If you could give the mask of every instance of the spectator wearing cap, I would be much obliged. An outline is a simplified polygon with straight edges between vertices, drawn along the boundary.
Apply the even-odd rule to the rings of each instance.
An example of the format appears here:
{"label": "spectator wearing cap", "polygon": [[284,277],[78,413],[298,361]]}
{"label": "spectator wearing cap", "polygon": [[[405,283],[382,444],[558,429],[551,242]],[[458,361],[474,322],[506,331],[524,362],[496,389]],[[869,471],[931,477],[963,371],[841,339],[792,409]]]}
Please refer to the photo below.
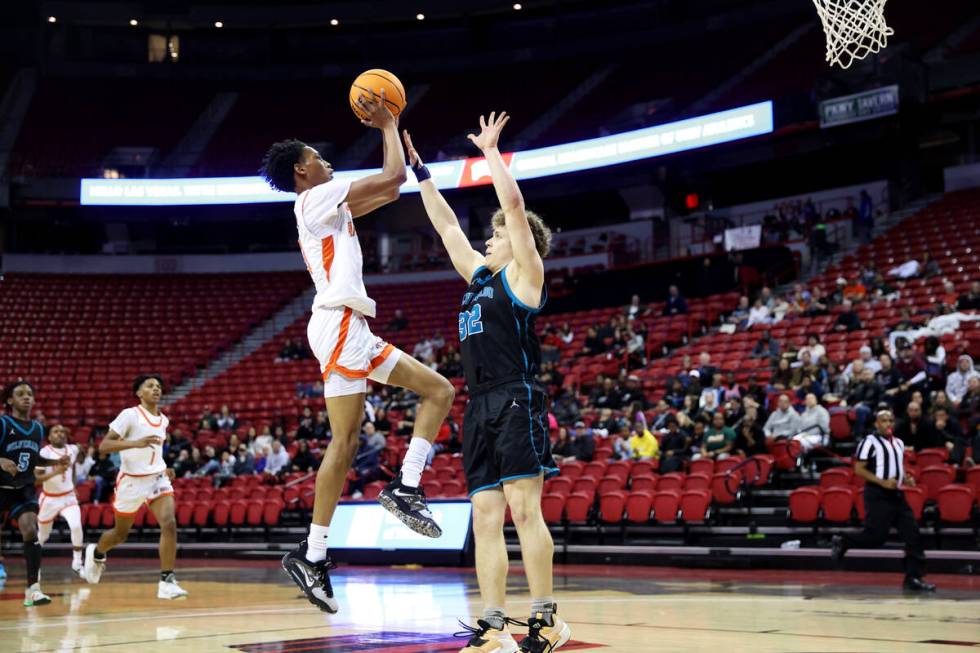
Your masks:
{"label": "spectator wearing cap", "polygon": [[689,310],[685,299],[681,294],[678,287],[674,285],[669,286],[668,296],[663,311],[663,316],[670,316],[686,314]]}
{"label": "spectator wearing cap", "polygon": [[685,431],[680,429],[677,418],[671,414],[666,420],[667,433],[663,437],[661,445],[661,456],[659,469],[660,473],[666,473],[678,471],[684,469],[691,445],[691,436]]}
{"label": "spectator wearing cap", "polygon": [[790,397],[785,394],[781,394],[777,401],[777,409],[770,414],[763,428],[763,432],[768,440],[773,440],[792,436],[798,433],[801,427],[799,414],[792,408]]}
{"label": "spectator wearing cap", "polygon": [[638,402],[641,410],[645,410],[650,407],[650,403],[647,399],[643,389],[641,380],[636,374],[631,374],[627,376],[625,384],[621,392],[621,397],[622,405],[630,406]]}
{"label": "spectator wearing cap", "polygon": [[842,303],[842,312],[838,314],[834,328],[835,331],[845,331],[849,332],[859,330],[862,328],[860,317],[854,309],[851,300],[845,299]]}
{"label": "spectator wearing cap", "polygon": [[595,443],[593,434],[591,429],[587,428],[583,421],[579,421],[575,423],[575,430],[572,447],[574,459],[584,462],[590,462],[593,458],[595,450]]}

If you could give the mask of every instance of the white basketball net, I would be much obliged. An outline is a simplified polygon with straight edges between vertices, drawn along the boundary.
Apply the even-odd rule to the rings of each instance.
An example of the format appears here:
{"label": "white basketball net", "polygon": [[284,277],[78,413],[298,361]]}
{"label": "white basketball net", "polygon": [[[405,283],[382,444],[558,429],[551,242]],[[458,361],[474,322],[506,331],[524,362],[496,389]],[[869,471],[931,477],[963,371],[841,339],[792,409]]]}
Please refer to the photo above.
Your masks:
{"label": "white basketball net", "polygon": [[813,0],[822,23],[826,38],[826,59],[831,66],[836,64],[845,70],[855,61],[877,52],[887,46],[887,37],[895,33],[885,23],[884,8],[887,0]]}

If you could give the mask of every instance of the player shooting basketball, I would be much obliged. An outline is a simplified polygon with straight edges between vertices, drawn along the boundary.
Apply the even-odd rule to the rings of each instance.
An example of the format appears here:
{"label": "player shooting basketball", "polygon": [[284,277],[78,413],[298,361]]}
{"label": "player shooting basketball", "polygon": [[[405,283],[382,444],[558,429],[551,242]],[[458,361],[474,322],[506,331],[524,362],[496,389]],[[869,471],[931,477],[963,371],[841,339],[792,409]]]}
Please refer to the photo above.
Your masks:
{"label": "player shooting basketball", "polygon": [[459,335],[464,371],[470,394],[464,417],[464,467],[473,508],[473,525],[476,544],[476,569],[485,613],[465,634],[470,638],[462,653],[514,653],[519,647],[507,629],[508,620],[504,610],[508,560],[503,531],[505,511],[509,504],[519,537],[525,570],[533,601],[528,636],[521,642],[520,650],[535,653],[557,649],[570,639],[570,627],[556,615],[552,573],[553,542],[540,510],[543,479],[558,471],[552,456],[547,425],[546,393],[537,380],[540,363],[540,345],[534,329],[535,317],[546,302],[543,259],[549,251],[551,232],[539,216],[525,209],[522,194],[496,146],[509,115],[493,112],[487,120],[480,116],[480,134],[468,136],[486,158],[501,207],[492,218],[493,235],[486,242],[485,256],[474,250],[459,224],[456,215],[438,191],[406,131],[403,135],[412,167],[418,179],[426,212],[445,245],[455,269],[469,284],[459,312]]}

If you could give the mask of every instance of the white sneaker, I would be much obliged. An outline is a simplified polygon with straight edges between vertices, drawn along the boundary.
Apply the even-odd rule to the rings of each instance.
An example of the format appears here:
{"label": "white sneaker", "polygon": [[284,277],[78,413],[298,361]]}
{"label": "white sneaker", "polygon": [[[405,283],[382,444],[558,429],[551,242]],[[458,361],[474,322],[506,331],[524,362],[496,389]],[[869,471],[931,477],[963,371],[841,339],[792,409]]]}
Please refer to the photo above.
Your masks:
{"label": "white sneaker", "polygon": [[77,559],[73,559],[71,567],[72,571],[80,578],[84,578],[83,569],[83,563],[81,558]]}
{"label": "white sneaker", "polygon": [[188,592],[184,589],[180,587],[176,580],[174,579],[168,581],[159,581],[158,586],[158,591],[157,598],[165,600],[183,599],[188,596]]}
{"label": "white sneaker", "polygon": [[35,583],[28,588],[25,593],[24,606],[29,607],[51,603],[51,599],[40,590],[39,583]]}
{"label": "white sneaker", "polygon": [[90,584],[98,584],[105,567],[105,560],[96,560],[94,556],[96,544],[88,544],[85,550],[84,561],[81,573],[82,577]]}

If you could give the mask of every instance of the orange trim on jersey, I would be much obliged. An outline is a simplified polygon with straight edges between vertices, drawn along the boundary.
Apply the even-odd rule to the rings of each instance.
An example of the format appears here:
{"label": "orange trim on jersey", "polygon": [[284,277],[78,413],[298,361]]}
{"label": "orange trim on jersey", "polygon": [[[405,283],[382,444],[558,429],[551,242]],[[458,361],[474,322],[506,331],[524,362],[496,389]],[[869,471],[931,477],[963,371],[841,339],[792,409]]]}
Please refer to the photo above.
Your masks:
{"label": "orange trim on jersey", "polygon": [[115,515],[125,517],[131,517],[136,515],[140,511],[137,509],[136,511],[128,512],[123,512],[117,509],[113,505],[113,510]]}
{"label": "orange trim on jersey", "polygon": [[163,415],[161,412],[159,422],[155,424],[150,420],[148,415],[144,412],[141,406],[137,406],[135,407],[143,417],[147,424],[154,428],[159,428],[163,423]]}
{"label": "orange trim on jersey", "polygon": [[146,502],[147,506],[149,507],[151,503],[156,501],[158,499],[167,496],[173,496],[175,492],[171,491],[166,491],[161,493],[150,499],[147,499]]}
{"label": "orange trim on jersey", "polygon": [[338,341],[323,372],[323,379],[326,380],[330,373],[337,368],[337,362],[343,350],[349,331],[351,317],[353,312],[351,308],[345,307],[339,331]]}
{"label": "orange trim on jersey", "polygon": [[68,495],[69,494],[73,494],[76,490],[72,489],[62,493],[53,494],[45,492],[42,492],[42,497],[49,497],[54,498]]}
{"label": "orange trim on jersey", "polygon": [[124,477],[128,476],[139,478],[158,475],[166,473],[166,468],[160,471],[144,474],[135,474],[120,472],[117,476],[115,484],[117,488],[119,483]]}
{"label": "orange trim on jersey", "polygon": [[321,251],[323,262],[323,266],[326,276],[327,281],[330,282],[330,272],[334,257],[334,242],[332,234],[321,240]]}

